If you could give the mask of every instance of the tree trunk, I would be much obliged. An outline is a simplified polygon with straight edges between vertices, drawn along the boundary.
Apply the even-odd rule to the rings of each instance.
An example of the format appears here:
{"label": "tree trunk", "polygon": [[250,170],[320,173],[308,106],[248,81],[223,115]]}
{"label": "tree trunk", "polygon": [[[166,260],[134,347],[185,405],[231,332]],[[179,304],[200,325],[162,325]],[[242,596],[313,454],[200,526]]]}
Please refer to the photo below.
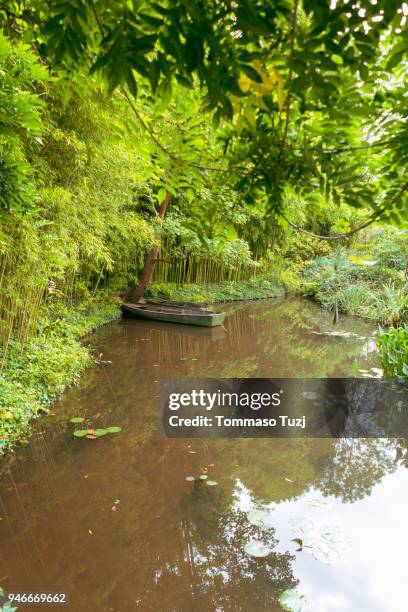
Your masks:
{"label": "tree trunk", "polygon": [[[138,286],[135,287],[130,290],[127,295],[127,300],[129,301],[138,302],[143,300],[146,289],[150,286],[153,275],[159,250],[160,247],[154,246],[147,255],[144,266]],[[158,211],[158,215],[161,220],[165,217],[166,210],[171,198],[171,194],[167,190],[166,196]]]}

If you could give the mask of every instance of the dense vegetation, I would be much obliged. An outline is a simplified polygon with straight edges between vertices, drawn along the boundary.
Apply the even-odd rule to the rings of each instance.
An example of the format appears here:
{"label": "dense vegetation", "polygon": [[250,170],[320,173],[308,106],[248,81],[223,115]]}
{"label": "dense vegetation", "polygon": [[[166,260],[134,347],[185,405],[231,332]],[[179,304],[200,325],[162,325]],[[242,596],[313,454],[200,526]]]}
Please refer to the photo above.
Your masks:
{"label": "dense vegetation", "polygon": [[386,375],[407,375],[408,248],[406,239],[408,127],[406,87],[407,66],[406,5],[394,0],[358,3],[298,0],[228,2],[163,0],[156,3],[100,0],[0,2],[0,205],[0,334],[1,338],[0,431],[4,446],[15,439],[23,424],[75,378],[89,357],[76,338],[119,313],[117,295],[135,287],[142,274],[153,277],[150,294],[189,300],[208,301],[279,296],[284,288],[309,296],[334,312],[363,316],[388,329],[379,335]]}

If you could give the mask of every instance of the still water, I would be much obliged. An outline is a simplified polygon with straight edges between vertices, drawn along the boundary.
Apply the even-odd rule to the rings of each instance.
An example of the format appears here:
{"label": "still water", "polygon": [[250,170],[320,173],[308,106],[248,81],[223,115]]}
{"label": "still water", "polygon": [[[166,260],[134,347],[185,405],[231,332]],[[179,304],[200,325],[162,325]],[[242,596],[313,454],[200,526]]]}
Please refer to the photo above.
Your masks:
{"label": "still water", "polygon": [[[314,612],[398,612],[406,609],[408,477],[405,442],[395,440],[261,439],[196,440],[160,438],[157,433],[156,382],[160,377],[317,377],[352,376],[379,366],[370,324],[349,318],[335,327],[346,336],[323,335],[333,330],[330,317],[312,304],[298,300],[273,300],[230,306],[225,329],[204,330],[175,325],[124,320],[101,329],[89,341],[99,362],[82,377],[80,385],[69,390],[56,404],[50,416],[37,422],[32,440],[4,466],[0,484],[0,585],[6,590],[64,591],[70,596],[70,610],[77,612],[179,611],[184,612],[283,610],[278,597],[288,589],[297,588],[302,608]],[[122,432],[94,440],[74,438],[70,417],[83,416],[90,427],[121,426]],[[272,551],[262,559],[246,555],[244,546],[255,537]],[[215,486],[197,485],[184,479],[204,472],[219,484]],[[268,524],[255,524],[253,510],[266,511]]]}

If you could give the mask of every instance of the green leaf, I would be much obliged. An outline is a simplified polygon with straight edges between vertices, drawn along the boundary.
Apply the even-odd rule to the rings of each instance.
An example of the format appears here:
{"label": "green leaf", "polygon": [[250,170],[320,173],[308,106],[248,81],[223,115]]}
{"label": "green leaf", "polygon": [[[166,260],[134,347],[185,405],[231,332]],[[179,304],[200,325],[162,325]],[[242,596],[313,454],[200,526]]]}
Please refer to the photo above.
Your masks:
{"label": "green leaf", "polygon": [[99,429],[95,429],[92,434],[98,437],[101,437],[106,435],[109,433],[108,429],[104,429],[100,428]]}
{"label": "green leaf", "polygon": [[75,417],[71,419],[70,418],[70,422],[76,424],[82,423],[84,420],[84,418],[82,417]]}
{"label": "green leaf", "polygon": [[279,597],[278,600],[283,609],[288,612],[301,612],[306,608],[307,601],[304,595],[300,593],[296,588],[286,589]]}
{"label": "green leaf", "polygon": [[167,193],[167,191],[165,188],[161,187],[157,195],[157,199],[159,204],[161,205],[164,201],[166,197]]}
{"label": "green leaf", "polygon": [[256,511],[251,511],[247,513],[247,518],[250,523],[262,529],[266,529],[267,530],[273,528],[275,524],[275,520],[272,514],[268,512],[260,510],[254,510]]}
{"label": "green leaf", "polygon": [[106,430],[109,433],[117,433],[122,431],[122,428],[117,426],[110,426],[112,427],[107,427]]}
{"label": "green leaf", "polygon": [[246,64],[243,64],[240,66],[242,70],[251,80],[256,82],[259,83],[263,83],[262,78],[260,74],[251,66]]}
{"label": "green leaf", "polygon": [[84,437],[87,435],[87,430],[77,430],[73,432],[73,434],[74,436],[79,438]]}
{"label": "green leaf", "polygon": [[253,540],[246,543],[244,547],[244,551],[249,555],[254,557],[261,558],[268,556],[272,551],[267,545],[260,541],[256,540]]}

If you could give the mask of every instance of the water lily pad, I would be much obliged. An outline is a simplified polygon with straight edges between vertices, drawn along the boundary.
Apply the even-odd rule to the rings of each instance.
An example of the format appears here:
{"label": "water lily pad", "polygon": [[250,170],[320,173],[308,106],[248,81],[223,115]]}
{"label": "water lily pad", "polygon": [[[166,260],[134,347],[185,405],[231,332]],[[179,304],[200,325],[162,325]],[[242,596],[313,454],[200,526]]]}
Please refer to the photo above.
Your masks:
{"label": "water lily pad", "polygon": [[278,600],[283,609],[289,612],[301,612],[305,609],[307,602],[307,598],[296,589],[292,588],[293,589],[288,589],[281,594]]}
{"label": "water lily pad", "polygon": [[208,486],[214,486],[218,485],[218,482],[214,480],[207,480],[206,483]]}
{"label": "water lily pad", "polygon": [[319,397],[317,393],[312,391],[306,391],[301,393],[302,397],[306,398],[304,399],[315,400],[319,398],[317,397]]}
{"label": "water lily pad", "polygon": [[205,474],[201,474],[199,477],[199,479],[203,481],[208,479],[208,476]]}
{"label": "water lily pad", "polygon": [[289,522],[292,529],[298,534],[302,535],[302,550],[309,553],[317,560],[326,563],[333,563],[339,560],[342,551],[348,547],[349,543],[340,530],[336,526],[324,525],[319,528],[311,521],[307,519],[294,519]]}
{"label": "water lily pad", "polygon": [[78,424],[83,422],[84,420],[84,418],[82,417],[75,417],[71,419],[70,418],[70,422],[74,424]]}
{"label": "water lily pad", "polygon": [[109,433],[117,433],[123,430],[121,429],[123,428],[116,426],[110,426],[112,427],[107,427],[106,430]]}
{"label": "water lily pad", "polygon": [[325,500],[317,498],[313,498],[315,499],[310,499],[308,502],[308,507],[316,511],[322,511],[326,510],[330,508],[330,503]]}
{"label": "water lily pad", "polygon": [[246,543],[244,547],[245,552],[249,555],[255,557],[260,558],[268,556],[272,551],[267,545],[262,542],[258,540],[253,540]]}
{"label": "water lily pad", "polygon": [[77,430],[73,432],[73,434],[74,436],[79,438],[81,437],[85,437],[87,435],[88,431],[86,430]]}
{"label": "water lily pad", "polygon": [[334,563],[340,559],[340,551],[334,546],[322,539],[314,538],[309,538],[304,544],[304,548],[307,549],[309,548],[312,555],[316,560],[329,564]]}
{"label": "water lily pad", "polygon": [[308,519],[299,518],[297,519],[291,519],[289,520],[289,524],[293,531],[294,531],[298,534],[308,534],[312,531],[314,527],[313,522]]}
{"label": "water lily pad", "polygon": [[259,510],[255,510],[247,513],[247,518],[250,523],[262,529],[270,529],[274,527],[275,520],[273,516],[269,513],[265,511]]}
{"label": "water lily pad", "polygon": [[96,429],[93,431],[93,435],[97,437],[101,437],[106,435],[109,433],[107,429]]}
{"label": "water lily pad", "polygon": [[187,476],[185,479],[185,480],[190,482],[195,481],[195,477],[193,476]]}

